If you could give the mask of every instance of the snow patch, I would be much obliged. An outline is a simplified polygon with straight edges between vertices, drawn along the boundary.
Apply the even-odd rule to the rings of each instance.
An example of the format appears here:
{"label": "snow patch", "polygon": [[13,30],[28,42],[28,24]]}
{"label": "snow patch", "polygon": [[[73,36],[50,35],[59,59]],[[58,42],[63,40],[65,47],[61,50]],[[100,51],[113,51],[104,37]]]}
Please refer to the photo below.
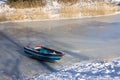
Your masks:
{"label": "snow patch", "polygon": [[57,72],[54,72],[50,74],[45,74],[38,76],[33,77],[31,80],[48,80],[46,79],[53,80],[120,80],[120,58],[116,59],[112,61],[108,62],[103,61],[99,62],[84,62],[76,63],[69,67],[70,66],[66,66],[61,70]]}
{"label": "snow patch", "polygon": [[2,13],[10,11],[15,10],[14,8],[10,8],[9,5],[6,4],[6,1],[8,0],[3,0],[1,1],[0,2],[0,11],[1,15]]}

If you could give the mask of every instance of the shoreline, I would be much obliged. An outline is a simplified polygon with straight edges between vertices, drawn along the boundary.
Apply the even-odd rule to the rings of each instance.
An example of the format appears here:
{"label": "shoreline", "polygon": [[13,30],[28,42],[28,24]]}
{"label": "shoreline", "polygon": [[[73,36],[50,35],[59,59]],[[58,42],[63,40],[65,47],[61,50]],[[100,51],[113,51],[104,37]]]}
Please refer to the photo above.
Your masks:
{"label": "shoreline", "polygon": [[76,18],[78,17],[68,18],[64,18],[52,19],[43,19],[39,20],[41,19],[35,20],[21,20],[9,21],[1,21],[0,23],[4,23],[15,22],[26,22],[39,21],[48,21],[61,20],[74,20],[75,18],[75,20],[79,19],[83,19],[96,18],[103,17],[112,16],[120,14],[120,12],[116,12],[116,13],[104,15],[92,16],[88,16],[80,17]]}

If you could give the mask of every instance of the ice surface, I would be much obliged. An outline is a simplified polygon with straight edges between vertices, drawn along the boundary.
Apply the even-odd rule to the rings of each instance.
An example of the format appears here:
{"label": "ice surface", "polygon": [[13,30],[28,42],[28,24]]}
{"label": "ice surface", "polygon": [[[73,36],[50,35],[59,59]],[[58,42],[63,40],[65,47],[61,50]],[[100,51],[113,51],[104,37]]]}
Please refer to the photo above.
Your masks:
{"label": "ice surface", "polygon": [[[94,62],[82,62],[76,63],[70,66],[64,66],[63,69],[60,70],[56,72],[54,72],[50,74],[44,74],[35,76],[30,80],[120,80],[120,58],[107,62],[106,61]],[[6,5],[5,2],[0,0],[0,13],[8,10],[9,8],[10,7]],[[55,5],[53,6],[49,6],[51,7],[47,9],[51,10],[55,8],[52,7],[56,7],[55,9],[59,10],[60,7],[59,6],[56,2],[52,3]]]}

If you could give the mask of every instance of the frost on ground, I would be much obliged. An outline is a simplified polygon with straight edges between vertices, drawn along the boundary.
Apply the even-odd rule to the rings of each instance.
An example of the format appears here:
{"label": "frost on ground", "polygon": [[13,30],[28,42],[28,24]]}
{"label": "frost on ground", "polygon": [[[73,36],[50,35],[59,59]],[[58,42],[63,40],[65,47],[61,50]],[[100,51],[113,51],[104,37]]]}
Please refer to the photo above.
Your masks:
{"label": "frost on ground", "polygon": [[76,63],[69,67],[67,66],[65,67],[61,70],[60,71],[49,74],[45,74],[38,76],[33,77],[31,80],[120,80],[120,58],[116,59],[112,61],[108,62],[104,61],[96,62],[89,62],[91,63],[86,62]]}

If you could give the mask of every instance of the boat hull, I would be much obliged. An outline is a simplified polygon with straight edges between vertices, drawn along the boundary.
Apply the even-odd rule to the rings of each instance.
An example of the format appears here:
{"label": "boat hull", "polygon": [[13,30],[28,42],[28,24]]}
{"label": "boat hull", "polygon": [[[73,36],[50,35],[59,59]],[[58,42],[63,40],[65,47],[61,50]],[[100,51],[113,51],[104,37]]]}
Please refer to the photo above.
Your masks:
{"label": "boat hull", "polygon": [[36,52],[25,48],[24,51],[26,54],[31,56],[40,60],[51,61],[59,60],[63,57],[61,56],[48,56],[36,53]]}

